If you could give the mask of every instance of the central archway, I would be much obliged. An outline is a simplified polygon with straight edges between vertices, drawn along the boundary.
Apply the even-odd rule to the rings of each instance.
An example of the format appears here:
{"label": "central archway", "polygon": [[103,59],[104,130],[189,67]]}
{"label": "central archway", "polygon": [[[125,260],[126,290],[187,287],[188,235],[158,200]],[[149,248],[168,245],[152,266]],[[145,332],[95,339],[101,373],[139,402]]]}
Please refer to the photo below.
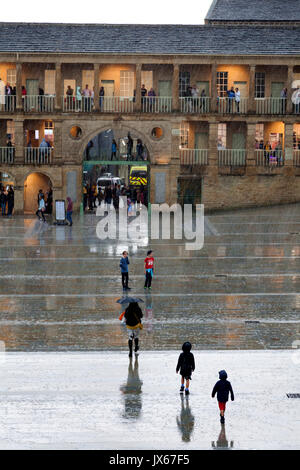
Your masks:
{"label": "central archway", "polygon": [[52,182],[50,178],[46,174],[38,172],[31,172],[26,178],[24,182],[24,213],[31,214],[35,213],[37,209],[38,203],[38,193],[41,188],[45,196],[52,188]]}

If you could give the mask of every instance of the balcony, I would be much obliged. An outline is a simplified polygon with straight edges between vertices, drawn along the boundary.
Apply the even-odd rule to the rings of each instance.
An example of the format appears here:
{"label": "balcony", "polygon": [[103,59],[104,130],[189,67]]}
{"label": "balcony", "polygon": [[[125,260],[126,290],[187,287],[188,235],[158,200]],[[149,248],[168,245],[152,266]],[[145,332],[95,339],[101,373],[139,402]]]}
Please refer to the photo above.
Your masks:
{"label": "balcony", "polygon": [[13,147],[0,147],[0,163],[3,164],[13,164],[14,162],[15,148]]}
{"label": "balcony", "polygon": [[83,96],[80,98],[75,97],[71,96],[66,96],[62,97],[62,107],[64,112],[90,112],[93,110],[94,106],[94,99],[91,97],[87,97]]}
{"label": "balcony", "polygon": [[209,113],[210,109],[210,97],[181,97],[180,100],[180,109],[182,113],[187,113],[204,114]]}
{"label": "balcony", "polygon": [[44,148],[26,147],[28,148],[24,148],[25,164],[38,165],[48,165],[52,164],[54,149],[53,147],[46,148],[42,147]]}
{"label": "balcony", "polygon": [[287,99],[285,98],[277,98],[269,97],[267,98],[255,98],[256,106],[256,114],[286,114],[286,105]]}
{"label": "balcony", "polygon": [[141,105],[142,103],[141,111],[144,113],[171,113],[172,111],[172,97],[166,97],[147,96],[143,97],[142,98]]}
{"label": "balcony", "polygon": [[54,112],[55,97],[54,95],[50,96],[40,95],[27,95],[23,97],[23,102],[24,112],[28,113],[32,112],[45,113]]}
{"label": "balcony", "polygon": [[112,96],[108,97],[100,97],[99,100],[100,111],[103,112],[130,113],[134,112],[134,97],[127,97]]}
{"label": "balcony", "polygon": [[0,95],[0,112],[13,112],[15,111],[16,103],[16,96],[14,95]]}
{"label": "balcony", "polygon": [[293,153],[293,165],[296,167],[300,167],[300,150],[294,150]]}
{"label": "balcony", "polygon": [[281,150],[264,150],[260,149],[255,151],[256,153],[256,166],[259,167],[279,167],[284,165],[284,152]]}
{"label": "balcony", "polygon": [[180,164],[183,165],[188,165],[192,166],[199,165],[208,165],[208,150],[206,149],[180,149]]}
{"label": "balcony", "polygon": [[248,111],[248,98],[240,98],[240,101],[238,102],[233,98],[223,97],[219,97],[217,101],[217,110],[219,114],[246,114]]}
{"label": "balcony", "polygon": [[218,150],[218,166],[221,167],[229,166],[234,167],[242,167],[246,166],[246,150],[244,149],[222,149]]}

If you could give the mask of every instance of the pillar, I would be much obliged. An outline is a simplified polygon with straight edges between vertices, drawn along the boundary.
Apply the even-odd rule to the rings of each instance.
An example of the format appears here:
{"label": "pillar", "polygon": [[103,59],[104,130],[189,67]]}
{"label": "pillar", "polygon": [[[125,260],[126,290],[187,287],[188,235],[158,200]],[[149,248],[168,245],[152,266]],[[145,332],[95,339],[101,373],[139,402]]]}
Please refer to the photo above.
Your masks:
{"label": "pillar", "polygon": [[212,63],[214,64],[211,64],[211,87],[210,92],[211,98],[210,109],[212,113],[218,112],[217,111],[217,68],[216,63]]}
{"label": "pillar", "polygon": [[15,134],[15,164],[24,164],[24,121],[22,120],[14,120]]}
{"label": "pillar", "polygon": [[218,166],[218,150],[217,146],[218,134],[218,123],[216,122],[210,122],[209,125],[209,145],[208,143],[209,151],[209,155],[208,162],[209,166],[213,168],[217,168]]}
{"label": "pillar", "polygon": [[62,121],[58,120],[54,120],[54,158],[52,159],[52,163],[57,164],[62,164]]}
{"label": "pillar", "polygon": [[61,63],[56,63],[55,83],[55,90],[56,94],[55,99],[55,110],[61,110],[62,100],[63,91],[62,86],[62,80],[61,67]]}
{"label": "pillar", "polygon": [[284,150],[285,162],[285,166],[293,166],[293,123],[285,123],[284,130]]}
{"label": "pillar", "polygon": [[16,65],[16,108],[17,110],[21,110],[22,108],[22,64],[17,62]]}
{"label": "pillar", "polygon": [[256,112],[255,92],[255,76],[256,66],[254,65],[250,65],[249,76],[249,88],[248,107],[248,113],[251,114],[255,114]]}
{"label": "pillar", "polygon": [[293,111],[293,105],[291,100],[292,96],[292,92],[293,72],[293,66],[291,65],[288,66],[287,75],[287,84],[286,82],[287,94],[286,113],[290,115]]}
{"label": "pillar", "polygon": [[140,112],[141,110],[141,88],[142,84],[141,81],[141,76],[142,64],[136,64],[136,79],[135,98],[135,110],[136,112]]}
{"label": "pillar", "polygon": [[247,169],[251,167],[253,171],[253,167],[256,167],[256,161],[255,146],[256,124],[257,123],[247,123],[246,147],[246,165]]}
{"label": "pillar", "polygon": [[179,111],[180,108],[179,103],[179,78],[180,68],[179,64],[173,64],[173,71],[172,90],[172,110],[175,111]]}
{"label": "pillar", "polygon": [[99,95],[100,83],[99,79],[100,71],[100,65],[98,64],[94,64],[94,102],[95,110],[98,111],[99,111],[100,108],[99,103]]}
{"label": "pillar", "polygon": [[175,122],[172,123],[171,138],[171,159],[169,169],[169,195],[168,200],[169,204],[173,204],[178,202],[178,180],[180,173],[180,123]]}

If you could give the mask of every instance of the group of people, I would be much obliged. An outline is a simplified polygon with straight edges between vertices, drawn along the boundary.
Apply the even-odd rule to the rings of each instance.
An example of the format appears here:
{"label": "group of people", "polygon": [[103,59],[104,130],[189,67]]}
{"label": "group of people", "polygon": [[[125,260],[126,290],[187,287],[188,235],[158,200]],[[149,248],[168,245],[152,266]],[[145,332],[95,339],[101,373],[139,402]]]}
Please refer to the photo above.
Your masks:
{"label": "group of people", "polygon": [[65,100],[68,108],[73,109],[75,104],[75,110],[79,112],[81,111],[90,112],[94,108],[95,88],[94,86],[92,91],[86,83],[85,88],[81,89],[81,86],[76,86],[76,90],[74,95],[74,91],[69,84],[67,87]]}
{"label": "group of people", "polygon": [[[131,136],[130,132],[128,132],[127,137],[126,152],[127,150],[126,156],[126,160],[129,161],[137,161],[141,160],[143,161],[147,160],[147,155],[145,150],[146,150],[141,139],[137,139],[135,151],[135,156],[133,152],[134,142]],[[118,153],[118,145],[115,139],[112,140],[111,151],[111,160],[118,160],[117,151]]]}
{"label": "group of people", "polygon": [[[239,113],[240,111],[240,107],[241,95],[240,91],[238,87],[234,88],[233,85],[231,88],[226,91],[227,98],[226,103],[226,107],[225,109],[221,109],[221,112],[225,112],[230,113],[234,112]],[[223,106],[225,106],[219,97],[218,98],[217,97],[218,107]]]}
{"label": "group of people", "polygon": [[11,86],[9,82],[5,84],[3,80],[2,81],[0,77],[0,109],[3,107],[5,111],[10,111],[16,108],[16,86]]}
{"label": "group of people", "polygon": [[85,185],[83,188],[83,203],[84,211],[86,210],[92,211],[104,202],[108,210],[112,203],[115,210],[119,210],[120,205],[120,197],[126,197],[128,210],[130,212],[135,204],[148,205],[148,190],[143,185],[139,188],[130,188],[126,185],[122,187],[118,184],[114,184],[103,188],[98,187],[95,185]]}
{"label": "group of people", "polygon": [[8,188],[6,188],[0,185],[0,204],[2,217],[3,216],[11,217],[13,213],[14,205],[14,191],[13,186],[10,185]]}

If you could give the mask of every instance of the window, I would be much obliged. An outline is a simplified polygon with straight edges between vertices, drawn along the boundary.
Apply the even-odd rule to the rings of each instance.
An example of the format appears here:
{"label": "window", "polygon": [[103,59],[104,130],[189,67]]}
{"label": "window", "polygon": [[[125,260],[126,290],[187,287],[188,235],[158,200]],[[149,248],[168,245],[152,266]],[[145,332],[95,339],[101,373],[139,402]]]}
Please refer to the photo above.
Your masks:
{"label": "window", "polygon": [[152,87],[153,89],[153,71],[141,71],[141,84],[144,84],[148,92]]}
{"label": "window", "polygon": [[88,85],[89,90],[92,91],[94,86],[94,70],[83,70],[82,73],[82,89],[83,89]]}
{"label": "window", "polygon": [[226,123],[222,123],[218,124],[218,150],[225,149],[226,149],[226,134],[227,128]]}
{"label": "window", "polygon": [[255,97],[258,98],[264,98],[265,96],[265,73],[263,72],[257,72],[255,75]]}
{"label": "window", "polygon": [[8,69],[7,72],[7,83],[11,84],[10,85],[10,86],[15,87],[16,85],[16,69]]}
{"label": "window", "polygon": [[190,86],[190,72],[180,72],[179,77],[179,96],[181,97],[185,97],[186,95],[187,88]]}
{"label": "window", "polygon": [[189,126],[188,122],[183,122],[181,123],[180,132],[180,148],[188,148],[189,134]]}
{"label": "window", "polygon": [[125,70],[126,71],[120,71],[120,96],[129,98],[134,96],[134,90],[135,86],[134,79],[134,72]]}
{"label": "window", "polygon": [[264,140],[264,124],[262,123],[258,123],[257,125],[256,123],[256,128],[255,143],[256,149],[260,149],[263,144]]}
{"label": "window", "polygon": [[55,95],[55,75],[56,71],[54,70],[45,70],[45,89],[44,91],[45,95]]}
{"label": "window", "polygon": [[219,97],[225,97],[227,96],[228,84],[228,72],[217,72],[217,92]]}

